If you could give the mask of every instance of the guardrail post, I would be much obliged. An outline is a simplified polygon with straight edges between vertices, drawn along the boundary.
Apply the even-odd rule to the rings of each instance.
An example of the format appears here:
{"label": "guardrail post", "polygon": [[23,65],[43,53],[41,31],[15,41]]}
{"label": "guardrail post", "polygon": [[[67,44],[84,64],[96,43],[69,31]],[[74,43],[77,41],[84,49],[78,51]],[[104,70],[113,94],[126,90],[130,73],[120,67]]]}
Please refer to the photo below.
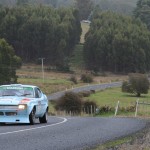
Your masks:
{"label": "guardrail post", "polygon": [[91,116],[93,113],[92,104],[91,107]]}
{"label": "guardrail post", "polygon": [[120,102],[118,100],[115,111],[115,116],[116,116],[118,111],[119,105]]}
{"label": "guardrail post", "polygon": [[135,117],[137,117],[138,107],[139,103],[139,99],[137,99],[136,104]]}

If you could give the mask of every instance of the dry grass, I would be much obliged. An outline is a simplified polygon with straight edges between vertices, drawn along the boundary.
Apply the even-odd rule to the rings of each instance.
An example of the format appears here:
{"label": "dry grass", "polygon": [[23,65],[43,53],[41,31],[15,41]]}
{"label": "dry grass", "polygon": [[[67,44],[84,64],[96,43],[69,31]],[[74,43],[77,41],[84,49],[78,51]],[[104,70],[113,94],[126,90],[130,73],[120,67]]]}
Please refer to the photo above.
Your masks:
{"label": "dry grass", "polygon": [[85,35],[88,31],[90,27],[91,26],[87,23],[83,22],[81,22],[82,33],[80,39],[80,43],[84,43],[85,41],[84,37],[85,39]]}
{"label": "dry grass", "polygon": [[[80,80],[81,74],[86,73],[88,73],[84,70],[83,70],[74,74],[76,77],[78,81],[78,84],[75,84],[69,80],[72,75],[73,74],[67,73],[62,73],[58,72],[46,71],[44,73],[44,83],[43,81],[41,67],[41,65],[30,64],[26,64],[21,67],[21,69],[17,70],[18,79],[18,83],[25,84],[31,84],[39,86],[46,94],[50,94],[56,92],[66,90],[66,88],[69,89],[73,87],[76,87],[85,85],[88,83],[82,83]],[[106,76],[98,76],[94,77],[93,75],[94,82],[92,84],[106,83],[125,80],[127,79],[127,76],[121,75],[116,75],[108,73],[104,75]]]}

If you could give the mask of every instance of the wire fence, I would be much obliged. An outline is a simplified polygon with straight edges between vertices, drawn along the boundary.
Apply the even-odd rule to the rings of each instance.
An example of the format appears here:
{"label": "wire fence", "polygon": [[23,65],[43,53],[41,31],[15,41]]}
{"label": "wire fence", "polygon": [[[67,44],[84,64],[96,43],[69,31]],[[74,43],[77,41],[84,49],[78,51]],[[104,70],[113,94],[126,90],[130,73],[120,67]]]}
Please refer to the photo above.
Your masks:
{"label": "wire fence", "polygon": [[150,117],[150,101],[146,100],[148,101],[137,101],[137,106],[138,104],[137,109],[137,116]]}
{"label": "wire fence", "polygon": [[106,116],[123,117],[141,117],[150,118],[150,101],[144,101],[136,100],[138,101],[128,103],[124,102],[117,101],[119,102],[115,103],[108,103],[105,105],[97,107],[91,105],[86,107],[82,107],[80,111],[75,109],[69,111],[61,110],[54,110],[50,112],[51,115],[64,116]]}

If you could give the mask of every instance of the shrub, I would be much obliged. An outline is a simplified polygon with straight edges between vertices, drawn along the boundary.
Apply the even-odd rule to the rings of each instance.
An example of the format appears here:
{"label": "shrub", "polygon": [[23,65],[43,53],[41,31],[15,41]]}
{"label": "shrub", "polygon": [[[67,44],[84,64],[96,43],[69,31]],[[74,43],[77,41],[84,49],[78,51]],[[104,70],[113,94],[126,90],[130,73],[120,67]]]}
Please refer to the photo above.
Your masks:
{"label": "shrub", "polygon": [[95,113],[95,108],[96,110],[97,106],[96,102],[88,100],[83,102],[83,106],[85,113],[90,114],[88,113],[92,114],[90,113]]}
{"label": "shrub", "polygon": [[147,76],[143,74],[135,73],[133,73],[129,75],[129,80],[125,82],[123,82],[122,87],[122,92],[132,93],[136,94],[136,96],[140,97],[141,94],[147,94],[149,89],[149,81]]}
{"label": "shrub", "polygon": [[136,107],[134,106],[129,106],[125,109],[129,112],[135,112]]}
{"label": "shrub", "polygon": [[82,74],[81,77],[81,81],[83,81],[85,83],[89,83],[93,82],[93,79],[91,75],[87,74]]}
{"label": "shrub", "polygon": [[70,81],[71,81],[75,84],[77,84],[77,82],[78,84],[77,79],[75,75],[73,75],[70,77]]}
{"label": "shrub", "polygon": [[98,108],[97,109],[96,114],[98,115],[110,113],[114,113],[115,112],[115,108],[113,107],[112,107],[105,105],[106,106],[102,106]]}
{"label": "shrub", "polygon": [[64,110],[69,113],[70,111],[73,112],[79,113],[81,112],[82,102],[81,98],[78,96],[78,94],[71,92],[66,92],[65,95],[60,98],[59,99],[56,104],[55,106],[56,110],[60,110],[64,111]]}
{"label": "shrub", "polygon": [[130,106],[126,107],[120,107],[119,110],[121,112],[135,112],[135,106]]}
{"label": "shrub", "polygon": [[114,111],[115,109],[112,107],[105,105],[106,106],[101,106],[100,109],[100,113],[106,113]]}
{"label": "shrub", "polygon": [[132,93],[132,88],[131,84],[127,81],[124,81],[122,84],[122,92]]}
{"label": "shrub", "polygon": [[89,97],[91,95],[91,91],[83,91],[78,93],[79,97]]}

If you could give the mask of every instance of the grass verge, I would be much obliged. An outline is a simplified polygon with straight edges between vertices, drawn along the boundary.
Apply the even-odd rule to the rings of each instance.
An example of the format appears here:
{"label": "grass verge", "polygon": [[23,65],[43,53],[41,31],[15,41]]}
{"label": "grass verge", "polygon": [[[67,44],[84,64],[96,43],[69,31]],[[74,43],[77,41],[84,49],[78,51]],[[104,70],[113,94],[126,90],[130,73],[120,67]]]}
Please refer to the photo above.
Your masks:
{"label": "grass verge", "polygon": [[91,149],[94,150],[136,150],[134,149],[139,150],[149,150],[150,145],[149,141],[150,137],[149,138],[150,130],[150,120],[147,120],[147,124],[145,128],[131,135],[125,137],[119,138],[115,140],[106,142],[106,143],[99,145]]}
{"label": "grass verge", "polygon": [[113,141],[107,142],[106,143],[99,146],[93,149],[94,150],[105,150],[110,149],[122,144],[131,142],[133,139],[130,135],[129,137],[126,137],[118,139]]}

